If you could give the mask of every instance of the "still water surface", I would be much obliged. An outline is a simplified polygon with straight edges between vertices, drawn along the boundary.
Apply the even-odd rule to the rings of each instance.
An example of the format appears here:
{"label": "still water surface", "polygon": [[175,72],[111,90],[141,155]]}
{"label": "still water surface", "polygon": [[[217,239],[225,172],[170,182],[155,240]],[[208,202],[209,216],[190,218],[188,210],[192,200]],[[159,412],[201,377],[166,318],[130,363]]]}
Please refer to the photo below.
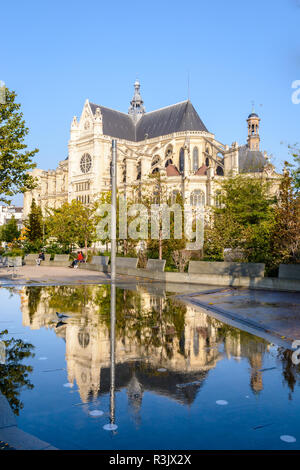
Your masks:
{"label": "still water surface", "polygon": [[[110,285],[82,286],[0,288],[0,331],[7,329],[9,333],[2,336],[1,340],[13,338],[21,340],[10,354],[15,343],[8,345],[6,366],[1,366],[0,387],[15,411],[19,427],[61,449],[300,449],[300,408],[299,367],[292,365],[291,352],[252,335],[218,321],[198,308],[180,303],[163,291],[155,292],[144,286],[137,286],[131,290],[117,289],[115,337],[115,390],[110,390]],[[113,412],[115,417],[116,431],[105,431],[102,426],[109,423]],[[297,442],[287,443],[279,438],[285,435],[293,436]],[[59,322],[56,312],[65,313],[68,317]],[[111,404],[112,394],[114,399],[113,410]]]}

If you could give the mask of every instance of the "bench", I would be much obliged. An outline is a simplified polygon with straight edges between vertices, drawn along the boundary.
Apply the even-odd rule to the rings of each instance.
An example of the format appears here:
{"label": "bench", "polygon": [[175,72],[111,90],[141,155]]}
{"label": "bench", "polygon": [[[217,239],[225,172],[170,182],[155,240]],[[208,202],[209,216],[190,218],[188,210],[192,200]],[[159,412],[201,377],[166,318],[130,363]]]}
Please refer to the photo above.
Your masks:
{"label": "bench", "polygon": [[188,274],[218,275],[222,275],[234,277],[264,277],[265,263],[249,263],[227,262],[217,262],[195,261],[189,261]]}
{"label": "bench", "polygon": [[138,258],[120,257],[116,257],[116,271],[119,268],[123,269],[124,267],[125,269],[127,268],[131,269],[132,268],[136,269],[137,267],[138,262]]}
{"label": "bench", "polygon": [[39,254],[37,253],[31,253],[25,256],[25,264],[28,265],[36,265],[36,259],[37,259]]}
{"label": "bench", "polygon": [[43,265],[51,266],[62,267],[66,267],[70,266],[69,255],[70,254],[55,254],[54,259],[53,261],[45,262],[47,261],[43,262],[46,263]]}
{"label": "bench", "polygon": [[282,279],[291,279],[300,280],[300,264],[280,264],[279,267],[279,272],[278,277]]}
{"label": "bench", "polygon": [[82,269],[94,270],[95,271],[107,272],[108,270],[109,257],[107,256],[93,256],[92,259],[91,263],[79,263],[79,268]]}
{"label": "bench", "polygon": [[21,267],[22,265],[22,256],[12,257],[8,257],[10,256],[3,258],[3,262],[4,266],[9,267]]}
{"label": "bench", "polygon": [[42,265],[47,266],[51,265],[50,264],[51,254],[44,254],[45,260],[42,260],[40,264],[42,267]]}
{"label": "bench", "polygon": [[147,261],[146,270],[149,270],[159,272],[164,272],[165,264],[166,264],[166,260],[152,259],[148,259]]}

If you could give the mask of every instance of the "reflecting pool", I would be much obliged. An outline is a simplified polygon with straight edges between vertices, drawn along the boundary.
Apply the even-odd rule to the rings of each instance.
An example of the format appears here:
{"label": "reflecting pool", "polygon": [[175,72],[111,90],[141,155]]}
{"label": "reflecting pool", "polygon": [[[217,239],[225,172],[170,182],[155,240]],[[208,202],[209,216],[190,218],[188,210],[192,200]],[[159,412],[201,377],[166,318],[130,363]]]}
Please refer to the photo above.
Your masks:
{"label": "reflecting pool", "polygon": [[[0,390],[6,396],[14,411],[20,428],[61,449],[300,449],[300,411],[299,366],[293,365],[290,351],[217,320],[198,307],[181,303],[172,295],[145,285],[137,285],[126,289],[116,288],[114,385],[111,389],[110,285],[21,287],[0,289],[0,322],[1,342],[6,341],[6,362],[0,366]],[[111,422],[112,415],[116,429],[107,431],[104,427]],[[297,440],[290,442],[283,436],[291,436]]]}

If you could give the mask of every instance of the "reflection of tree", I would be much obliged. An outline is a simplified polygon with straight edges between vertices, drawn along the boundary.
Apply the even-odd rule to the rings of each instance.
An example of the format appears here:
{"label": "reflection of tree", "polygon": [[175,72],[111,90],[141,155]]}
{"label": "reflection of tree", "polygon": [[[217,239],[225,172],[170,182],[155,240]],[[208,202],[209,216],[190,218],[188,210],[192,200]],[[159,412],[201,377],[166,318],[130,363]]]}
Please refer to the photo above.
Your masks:
{"label": "reflection of tree", "polygon": [[217,329],[217,333],[218,341],[224,342],[226,352],[235,356],[247,357],[251,368],[250,385],[254,393],[259,393],[263,388],[263,380],[261,368],[262,368],[263,358],[268,344],[266,340],[255,336],[247,332],[222,323],[214,319],[215,326]]}
{"label": "reflection of tree", "polygon": [[36,312],[37,311],[41,296],[42,287],[39,287],[34,286],[30,287],[26,287],[26,294],[28,297],[28,307],[29,311],[30,323],[32,323],[32,321],[33,317]]}
{"label": "reflection of tree", "polygon": [[[1,392],[7,399],[13,411],[17,415],[19,415],[19,410],[23,408],[23,404],[19,399],[20,391],[22,387],[33,388],[33,386],[28,378],[29,373],[32,372],[33,368],[20,363],[25,358],[33,357],[34,355],[31,351],[34,347],[32,344],[23,342],[21,339],[16,339],[12,338],[6,340],[2,339],[6,349],[6,360],[5,364],[0,364],[0,388]],[[5,330],[0,333],[0,339],[9,332]]]}
{"label": "reflection of tree", "polygon": [[283,370],[283,379],[287,384],[290,390],[289,398],[292,399],[292,394],[294,390],[296,383],[299,382],[300,374],[300,364],[298,365],[294,364],[292,359],[293,351],[285,349],[281,346],[278,350],[278,358],[281,362]]}
{"label": "reflection of tree", "polygon": [[92,300],[93,296],[93,286],[53,286],[45,288],[49,297],[49,307],[56,309],[60,312],[64,312],[83,313],[86,306]]}
{"label": "reflection of tree", "polygon": [[[184,324],[185,320],[186,306],[169,298],[155,297],[156,301],[156,305],[152,307],[150,311],[143,308],[142,303],[142,296],[139,292],[117,289],[116,298],[116,335],[118,339],[129,341],[135,339],[138,344],[142,345],[146,355],[150,347],[161,348],[166,352],[168,358],[173,357],[173,340],[175,334],[179,340],[184,332]],[[106,288],[107,292],[105,296],[101,295],[97,295],[97,302],[99,306],[100,320],[110,329],[110,318],[109,314],[110,302],[110,286],[101,286]]]}

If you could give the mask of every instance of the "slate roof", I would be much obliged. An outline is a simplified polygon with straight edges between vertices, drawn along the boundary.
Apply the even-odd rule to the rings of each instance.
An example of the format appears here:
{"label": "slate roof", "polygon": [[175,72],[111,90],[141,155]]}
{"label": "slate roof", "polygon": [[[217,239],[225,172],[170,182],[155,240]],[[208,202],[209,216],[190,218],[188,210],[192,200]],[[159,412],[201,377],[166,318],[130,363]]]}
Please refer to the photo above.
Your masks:
{"label": "slate roof", "polygon": [[109,136],[136,142],[164,135],[171,134],[175,132],[190,131],[208,131],[192,104],[189,100],[144,114],[135,125],[132,118],[127,114],[91,103],[90,106],[94,115],[98,106],[101,110],[103,121],[103,133]]}
{"label": "slate roof", "polygon": [[248,146],[245,145],[241,147],[240,146],[238,155],[239,159],[239,169],[240,173],[262,172],[264,168],[267,164],[267,162],[262,152],[250,150]]}
{"label": "slate roof", "polygon": [[[194,402],[198,392],[205,382],[208,372],[207,370],[201,370],[188,372],[180,371],[173,371],[169,370],[167,374],[157,374],[155,367],[148,363],[135,361],[137,362],[131,362],[119,363],[115,365],[116,372],[115,375],[115,386],[117,391],[127,387],[134,373],[143,390],[155,393],[156,394],[166,396],[188,406]],[[100,381],[101,387],[98,393],[100,396],[108,393],[110,389],[110,367],[102,367],[100,373]],[[184,386],[179,388],[177,385]]]}

